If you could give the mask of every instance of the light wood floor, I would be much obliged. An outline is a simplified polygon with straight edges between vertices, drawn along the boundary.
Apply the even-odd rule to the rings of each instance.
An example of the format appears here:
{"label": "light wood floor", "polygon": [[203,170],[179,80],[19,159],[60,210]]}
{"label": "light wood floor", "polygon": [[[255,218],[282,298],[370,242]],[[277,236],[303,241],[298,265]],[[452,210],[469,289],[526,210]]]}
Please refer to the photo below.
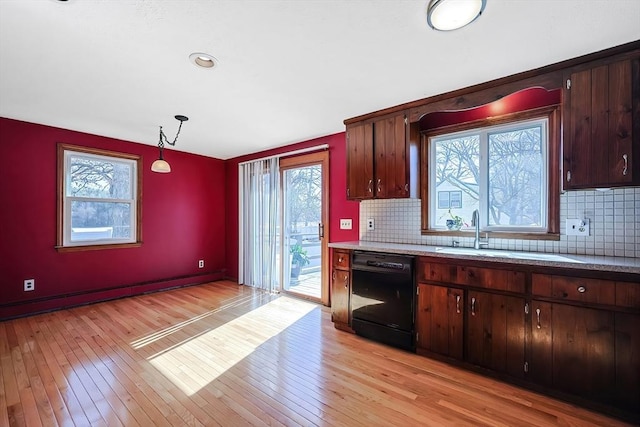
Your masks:
{"label": "light wood floor", "polygon": [[227,281],[214,283],[108,302],[9,321],[0,322],[0,426],[25,425],[62,425],[95,426],[108,425],[143,426],[222,425],[226,426],[259,425],[408,426],[428,425],[517,426],[540,425],[624,425],[616,420],[406,352],[394,349],[333,329],[328,309],[301,300],[267,295]]}

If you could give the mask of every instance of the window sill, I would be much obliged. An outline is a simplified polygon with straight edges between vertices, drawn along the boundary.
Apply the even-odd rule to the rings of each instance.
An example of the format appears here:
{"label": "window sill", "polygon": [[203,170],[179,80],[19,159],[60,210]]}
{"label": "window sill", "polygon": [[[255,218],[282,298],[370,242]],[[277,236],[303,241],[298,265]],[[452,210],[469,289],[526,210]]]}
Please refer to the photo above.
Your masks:
{"label": "window sill", "polygon": [[[507,239],[536,240],[560,241],[560,233],[538,233],[528,232],[530,233],[504,232],[493,231],[491,232],[481,232],[480,235],[482,238]],[[476,234],[472,231],[456,231],[434,230],[421,230],[421,234],[425,236],[442,236],[461,237],[474,238]]]}
{"label": "window sill", "polygon": [[98,245],[93,245],[71,246],[55,246],[56,251],[61,253],[72,252],[77,252],[98,250],[111,249],[116,249],[138,247],[142,247],[142,242],[137,242],[133,243],[106,244]]}

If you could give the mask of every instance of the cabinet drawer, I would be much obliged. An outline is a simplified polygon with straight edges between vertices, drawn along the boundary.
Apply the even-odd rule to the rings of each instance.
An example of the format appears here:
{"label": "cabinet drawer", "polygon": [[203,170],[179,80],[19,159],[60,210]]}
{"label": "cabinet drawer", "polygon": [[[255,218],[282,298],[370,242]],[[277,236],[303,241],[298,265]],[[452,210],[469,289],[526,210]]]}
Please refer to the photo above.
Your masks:
{"label": "cabinet drawer", "polygon": [[457,282],[466,285],[513,292],[525,293],[525,272],[465,266],[458,266],[457,277]]}
{"label": "cabinet drawer", "polygon": [[616,288],[615,305],[622,307],[626,307],[636,309],[640,309],[640,283],[636,282],[616,282]]}
{"label": "cabinet drawer", "polygon": [[532,291],[534,295],[545,296],[565,300],[612,305],[615,303],[615,282],[599,279],[577,278],[573,277],[533,274],[532,277]]}
{"label": "cabinet drawer", "polygon": [[337,269],[348,270],[350,269],[350,252],[345,250],[333,250],[333,267]]}
{"label": "cabinet drawer", "polygon": [[453,265],[443,264],[429,262],[419,257],[416,276],[418,282],[425,282],[433,281],[447,283],[456,283],[457,266]]}

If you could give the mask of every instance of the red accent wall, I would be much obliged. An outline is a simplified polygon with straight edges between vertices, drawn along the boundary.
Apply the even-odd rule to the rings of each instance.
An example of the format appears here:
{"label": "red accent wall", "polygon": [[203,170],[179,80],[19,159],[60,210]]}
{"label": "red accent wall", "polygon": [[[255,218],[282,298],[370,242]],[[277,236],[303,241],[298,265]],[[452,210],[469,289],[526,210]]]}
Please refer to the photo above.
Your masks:
{"label": "red accent wall", "polygon": [[[226,165],[226,185],[227,189],[226,208],[227,213],[226,272],[229,278],[238,279],[238,226],[238,165],[242,162],[323,144],[329,144],[329,237],[331,242],[359,240],[359,206],[358,202],[346,200],[346,145],[345,132],[340,133],[249,155],[227,160]],[[339,218],[353,218],[353,230],[339,230]]]}
{"label": "red accent wall", "polygon": [[[173,166],[170,175],[150,172],[151,163],[157,158],[157,147],[8,119],[0,118],[0,237],[0,319],[7,317],[193,283],[201,283],[222,277],[226,263],[224,243],[228,235],[236,239],[237,233],[226,234],[225,186],[225,161],[166,149],[165,158]],[[135,248],[59,253],[54,248],[56,240],[56,146],[59,142],[142,155],[143,165],[142,246]],[[35,291],[23,292],[23,279],[35,278]],[[198,259],[205,259],[205,269],[198,269]]]}

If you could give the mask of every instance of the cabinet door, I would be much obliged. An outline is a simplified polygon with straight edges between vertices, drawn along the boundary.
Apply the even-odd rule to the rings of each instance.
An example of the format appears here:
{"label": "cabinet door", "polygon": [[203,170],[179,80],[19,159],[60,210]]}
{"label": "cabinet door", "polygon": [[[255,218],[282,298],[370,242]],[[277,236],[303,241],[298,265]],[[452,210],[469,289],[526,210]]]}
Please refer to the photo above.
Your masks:
{"label": "cabinet door", "polygon": [[521,298],[493,294],[483,292],[469,291],[467,298],[467,332],[466,336],[467,354],[467,360],[471,363],[500,372],[504,372],[516,377],[524,377],[524,336],[525,316],[524,311],[525,301]]}
{"label": "cabinet door", "polygon": [[599,401],[611,402],[615,389],[614,318],[614,313],[606,311],[560,304],[551,304],[552,356],[553,386],[558,389]]}
{"label": "cabinet door", "polygon": [[548,386],[553,386],[553,341],[552,326],[552,303],[533,300],[531,306],[531,314],[532,318],[531,327],[531,360],[528,367],[529,372],[528,377],[535,382]]}
{"label": "cabinet door", "polygon": [[569,74],[565,89],[564,162],[565,174],[564,179],[565,189],[628,185],[634,182],[633,165],[634,145],[637,147],[639,135],[633,134],[633,110],[638,101],[633,88],[633,76],[638,60],[626,60],[604,64]]}
{"label": "cabinet door", "polygon": [[[634,151],[633,142],[635,137],[637,147],[637,142],[640,136],[633,133],[633,94],[638,97],[637,93],[633,91],[632,63],[629,59],[611,64],[608,68],[608,124],[606,144],[606,148],[608,155],[608,182],[618,184],[630,184],[634,182],[632,158],[640,153]],[[635,76],[636,80],[640,78],[640,76]],[[636,85],[640,84],[636,81]]]}
{"label": "cabinet door", "polygon": [[621,407],[631,411],[640,412],[640,315],[634,314],[616,313],[615,318],[615,349],[616,395],[616,404]]}
{"label": "cabinet door", "polygon": [[375,182],[374,191],[377,198],[401,198],[409,196],[408,179],[408,169],[405,131],[405,115],[398,115],[393,117],[382,119],[374,122],[374,176]]}
{"label": "cabinet door", "polygon": [[371,123],[359,123],[348,126],[346,131],[347,165],[347,199],[365,199],[374,197],[373,156],[373,128]]}
{"label": "cabinet door", "polygon": [[346,325],[350,325],[350,306],[349,302],[350,294],[350,275],[349,271],[333,269],[332,278],[332,300],[331,304],[332,322]]}
{"label": "cabinet door", "polygon": [[416,320],[416,330],[418,334],[417,346],[418,348],[456,358],[461,360],[463,356],[463,314],[464,302],[462,290],[433,285],[419,284],[418,306]]}

